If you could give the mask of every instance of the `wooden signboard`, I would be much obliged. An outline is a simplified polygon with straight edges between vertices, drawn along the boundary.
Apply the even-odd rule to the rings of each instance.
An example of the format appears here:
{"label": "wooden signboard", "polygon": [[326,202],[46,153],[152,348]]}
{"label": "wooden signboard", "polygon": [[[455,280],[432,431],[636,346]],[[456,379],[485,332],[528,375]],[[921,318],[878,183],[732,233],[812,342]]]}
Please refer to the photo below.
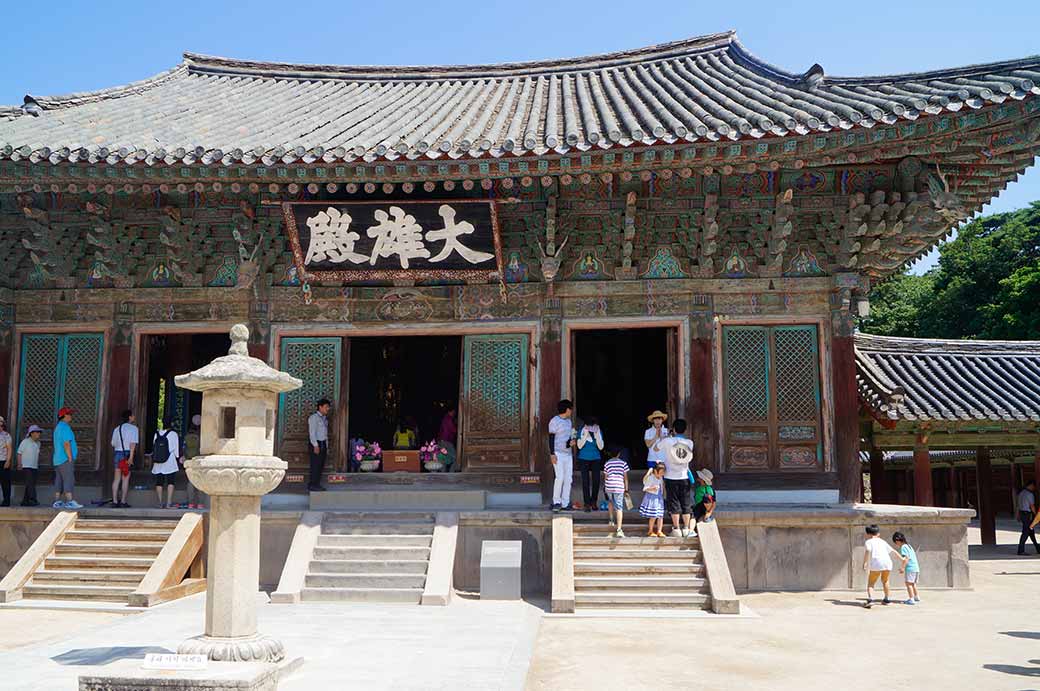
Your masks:
{"label": "wooden signboard", "polygon": [[282,204],[290,244],[299,275],[332,282],[407,279],[413,280],[442,279],[489,281],[501,275],[502,253],[495,201],[459,200],[328,202],[291,202]]}

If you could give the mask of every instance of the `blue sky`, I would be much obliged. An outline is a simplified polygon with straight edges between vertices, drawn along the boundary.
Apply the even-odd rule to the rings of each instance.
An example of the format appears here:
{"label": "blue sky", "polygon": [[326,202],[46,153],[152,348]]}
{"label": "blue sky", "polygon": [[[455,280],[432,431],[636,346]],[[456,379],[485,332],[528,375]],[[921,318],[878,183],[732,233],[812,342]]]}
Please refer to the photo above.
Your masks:
{"label": "blue sky", "polygon": [[[564,57],[633,48],[734,28],[745,46],[761,58],[791,71],[802,71],[817,61],[831,75],[862,75],[906,72],[1015,58],[1040,53],[1040,0],[916,0],[900,3],[825,3],[796,0],[728,3],[700,0],[658,3],[607,0],[540,2],[331,2],[252,0],[248,3],[179,1],[170,3],[110,1],[96,3],[51,1],[46,4],[5,2],[4,23],[9,29],[0,41],[0,104],[20,104],[24,94],[55,95],[121,84],[147,77],[175,65],[185,51],[259,60],[343,64],[438,64],[479,63]],[[1040,173],[1032,168],[987,208],[986,212],[1012,210],[1040,198]],[[932,255],[914,267],[917,273],[935,262]]]}

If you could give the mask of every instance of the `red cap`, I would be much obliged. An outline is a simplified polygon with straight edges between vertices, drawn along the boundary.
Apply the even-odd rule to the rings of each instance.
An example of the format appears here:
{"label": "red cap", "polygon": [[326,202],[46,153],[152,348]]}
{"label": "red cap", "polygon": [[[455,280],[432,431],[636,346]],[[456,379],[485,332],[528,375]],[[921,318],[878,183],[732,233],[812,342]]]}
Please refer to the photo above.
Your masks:
{"label": "red cap", "polygon": [[62,407],[58,412],[58,417],[59,419],[67,415],[73,414],[77,411],[70,407]]}

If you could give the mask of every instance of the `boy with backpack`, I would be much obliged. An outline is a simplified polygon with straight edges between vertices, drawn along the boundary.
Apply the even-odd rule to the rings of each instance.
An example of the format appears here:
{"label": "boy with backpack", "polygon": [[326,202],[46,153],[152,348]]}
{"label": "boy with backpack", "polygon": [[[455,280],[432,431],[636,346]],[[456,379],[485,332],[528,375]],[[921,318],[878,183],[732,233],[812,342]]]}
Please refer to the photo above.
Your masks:
{"label": "boy with backpack", "polygon": [[[153,441],[152,464],[152,473],[156,478],[156,491],[160,508],[171,508],[180,453],[180,442],[178,434],[172,427],[172,422],[168,417],[163,423],[163,431],[157,430]],[[166,501],[163,501],[163,487],[166,487]]]}

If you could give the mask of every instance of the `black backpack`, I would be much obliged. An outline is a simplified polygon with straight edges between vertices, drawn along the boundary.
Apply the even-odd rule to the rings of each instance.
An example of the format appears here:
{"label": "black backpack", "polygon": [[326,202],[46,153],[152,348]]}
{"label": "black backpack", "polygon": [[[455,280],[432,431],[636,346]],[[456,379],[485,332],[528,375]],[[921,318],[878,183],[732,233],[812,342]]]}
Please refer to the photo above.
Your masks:
{"label": "black backpack", "polygon": [[170,452],[170,446],[167,437],[171,430],[167,430],[162,433],[157,435],[153,445],[153,452],[152,454],[153,464],[162,464],[169,460]]}

